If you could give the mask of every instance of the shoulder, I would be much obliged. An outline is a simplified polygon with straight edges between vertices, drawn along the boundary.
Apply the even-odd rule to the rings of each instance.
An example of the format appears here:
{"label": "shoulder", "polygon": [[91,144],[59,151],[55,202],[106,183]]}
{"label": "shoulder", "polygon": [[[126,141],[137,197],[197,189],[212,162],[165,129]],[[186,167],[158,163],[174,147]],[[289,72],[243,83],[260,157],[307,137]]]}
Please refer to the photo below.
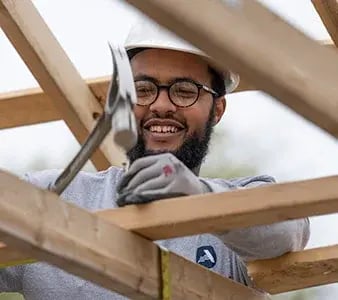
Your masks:
{"label": "shoulder", "polygon": [[[75,177],[72,181],[67,189],[78,188],[80,187],[85,188],[90,186],[103,184],[106,182],[111,182],[112,184],[116,184],[121,176],[123,172],[121,168],[111,167],[103,171],[96,172],[92,172],[80,171]],[[47,189],[50,183],[54,182],[57,178],[62,172],[62,170],[54,169],[45,170],[34,172],[29,172],[25,174],[22,178],[28,182],[34,185],[43,189]]]}
{"label": "shoulder", "polygon": [[[48,184],[53,181],[61,174],[62,170],[56,169],[51,169],[47,170],[33,172],[29,172],[24,174],[23,179],[29,182],[42,188],[47,188]],[[109,177],[111,178],[118,177],[120,172],[122,175],[122,169],[115,167],[111,167],[103,171],[96,172],[92,172],[80,171],[75,177],[73,181],[101,181]]]}
{"label": "shoulder", "polygon": [[263,185],[276,183],[276,181],[274,177],[267,175],[258,175],[256,176],[251,176],[235,178],[230,179],[212,178],[201,178],[202,182],[203,181],[210,187],[211,191],[218,192],[228,190],[232,190],[244,188],[250,188],[257,187]]}
{"label": "shoulder", "polygon": [[253,187],[268,184],[276,183],[276,181],[274,177],[267,175],[258,175],[256,176],[249,176],[245,177],[235,178],[229,180],[231,184],[235,187],[244,187],[242,188]]}
{"label": "shoulder", "polygon": [[48,169],[48,170],[29,172],[25,173],[22,177],[22,179],[42,189],[47,189],[49,184],[55,180],[62,171],[63,170],[53,169]]}
{"label": "shoulder", "polygon": [[[95,172],[88,172],[80,171],[77,175],[61,195],[61,198],[67,201],[88,209],[93,210],[110,207],[113,206],[113,202],[116,192],[116,187],[123,173],[122,169],[114,167],[111,167],[105,171]],[[49,184],[54,182],[63,170],[46,170],[44,171],[34,172],[25,174],[23,179],[40,188],[44,189],[48,189]]]}

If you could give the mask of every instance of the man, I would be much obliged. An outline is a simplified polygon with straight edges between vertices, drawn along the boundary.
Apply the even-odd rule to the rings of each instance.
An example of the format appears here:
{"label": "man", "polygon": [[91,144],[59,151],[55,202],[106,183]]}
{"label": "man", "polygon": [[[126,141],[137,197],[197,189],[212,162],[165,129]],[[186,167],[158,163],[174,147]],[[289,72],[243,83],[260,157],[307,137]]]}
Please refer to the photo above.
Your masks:
{"label": "man", "polygon": [[[229,72],[218,72],[208,63],[204,54],[151,23],[136,26],[130,34],[126,44],[131,63],[138,98],[135,110],[139,133],[138,144],[127,153],[131,165],[125,173],[122,169],[112,167],[105,171],[92,174],[82,172],[74,180],[62,195],[64,199],[91,210],[95,210],[154,201],[174,196],[217,192],[258,186],[275,182],[272,177],[263,176],[229,180],[217,179],[205,179],[198,177],[200,167],[206,154],[213,127],[220,121],[226,107],[224,95],[234,89],[237,77]],[[246,285],[250,284],[243,261],[274,257],[289,251],[303,249],[309,237],[309,226],[307,218],[268,225],[211,234],[205,234],[159,241],[156,243],[203,266]],[[27,299],[123,299],[125,298],[67,273],[57,268],[44,263],[26,265],[0,270],[0,291],[20,291]],[[53,171],[44,171],[27,175],[26,180],[45,189],[54,180],[59,172]]]}

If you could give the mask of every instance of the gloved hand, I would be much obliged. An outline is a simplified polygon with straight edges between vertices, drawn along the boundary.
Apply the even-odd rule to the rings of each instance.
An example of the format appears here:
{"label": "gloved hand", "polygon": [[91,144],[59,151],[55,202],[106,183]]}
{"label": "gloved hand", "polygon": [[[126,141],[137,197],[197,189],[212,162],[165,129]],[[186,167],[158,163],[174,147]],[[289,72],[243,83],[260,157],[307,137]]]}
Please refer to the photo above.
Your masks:
{"label": "gloved hand", "polygon": [[165,153],[156,155],[144,157],[137,160],[132,164],[127,172],[123,176],[117,188],[119,195],[117,202],[118,206],[122,206],[130,204],[139,204],[161,199],[186,195],[200,194],[210,192],[208,186],[203,182],[189,169],[179,160],[175,156],[170,153]]}

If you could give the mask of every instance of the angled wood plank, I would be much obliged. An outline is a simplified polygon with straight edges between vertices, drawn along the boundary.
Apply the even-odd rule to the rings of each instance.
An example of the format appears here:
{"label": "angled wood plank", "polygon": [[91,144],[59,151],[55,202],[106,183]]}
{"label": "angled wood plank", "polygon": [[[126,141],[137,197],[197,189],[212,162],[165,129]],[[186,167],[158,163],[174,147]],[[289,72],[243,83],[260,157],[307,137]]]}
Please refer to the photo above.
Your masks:
{"label": "angled wood plank", "polygon": [[[13,1],[7,0],[0,0],[0,25],[3,30],[44,91],[50,98],[59,111],[66,123],[73,132],[78,141],[82,143],[94,126],[97,118],[102,113],[102,108],[75,68],[58,42],[30,0]],[[117,149],[111,137],[103,143],[100,150],[96,151],[92,158],[95,165],[98,169],[103,169],[112,165],[120,165],[123,160],[121,153]]]}
{"label": "angled wood plank", "polygon": [[[156,0],[143,1],[126,0],[131,4],[155,20],[173,31],[210,55],[222,69],[231,68],[259,89],[263,90],[275,97],[280,101],[334,136],[338,137],[338,67],[338,52],[321,46],[271,12],[256,1],[241,1],[195,0],[193,10],[189,1],[171,0],[166,1]],[[200,18],[201,11],[213,17],[209,18]]]}
{"label": "angled wood plank", "polygon": [[[12,92],[0,93],[0,129],[5,129],[19,126],[32,125],[40,123],[61,120],[62,116],[61,112],[54,106],[53,102],[48,95],[45,94],[41,88],[32,88]],[[108,76],[86,79],[86,83],[95,96],[99,103],[103,107],[110,79]],[[78,128],[74,128],[75,132],[78,131]]]}
{"label": "angled wood plank", "polygon": [[48,96],[42,92],[41,88],[33,88],[13,92],[9,92],[0,94],[0,129],[6,129],[21,126],[31,125],[39,123],[61,120],[62,116],[59,110],[57,110]]}
{"label": "angled wood plank", "polygon": [[312,0],[312,2],[316,10],[320,17],[328,32],[335,44],[338,48],[338,0]]}
{"label": "angled wood plank", "polygon": [[[136,299],[161,299],[161,274],[159,260],[160,250],[156,244],[104,220],[94,214],[62,200],[54,194],[37,188],[11,175],[0,171],[0,236],[9,246],[14,247],[40,260],[49,262],[67,271],[131,298]],[[172,299],[245,299],[262,300],[267,298],[258,292],[219,275],[201,266],[170,253],[169,264],[172,288]]]}
{"label": "angled wood plank", "polygon": [[235,190],[221,193],[213,193],[175,198],[152,202],[146,205],[130,205],[122,208],[97,211],[96,214],[107,221],[120,226],[125,229],[130,230],[150,240],[158,240],[177,237],[228,230],[273,223],[282,221],[338,212],[338,176],[331,176],[322,178],[288,183],[268,185],[256,188]]}
{"label": "angled wood plank", "polygon": [[[225,230],[274,222],[334,212],[338,212],[338,176],[324,178],[291,183],[279,184],[252,189],[248,189],[218,194],[212,194],[164,200],[141,206],[128,206],[123,208],[96,212],[99,217],[151,239],[158,239]],[[287,255],[285,263],[282,258],[268,261],[274,266],[271,270],[275,276],[267,273],[268,268],[264,269],[265,261],[252,263],[250,269],[253,277],[258,287],[265,289],[272,293],[277,293],[293,289],[307,287],[316,284],[325,284],[329,282],[334,282],[338,279],[332,269],[333,250],[325,250],[325,255],[318,257],[318,266],[312,271],[313,280],[304,277],[303,271],[309,267],[310,256],[315,257],[317,252],[305,252],[303,260],[302,252],[291,256],[294,260],[289,260]],[[1,262],[5,265],[9,265],[18,261],[27,260],[30,256],[23,252],[12,257],[12,248],[3,248],[1,253],[4,258]],[[288,273],[292,269],[294,285],[291,285],[292,280],[287,279],[278,281],[279,275]],[[278,282],[278,289],[275,283]],[[327,272],[331,272],[330,277]],[[331,253],[332,257],[327,256]]]}
{"label": "angled wood plank", "polygon": [[250,275],[253,278],[256,285],[261,288],[272,294],[301,289],[316,286],[334,283],[338,282],[338,245],[318,248],[286,254],[276,259],[272,259],[253,262],[249,264],[248,269]]}
{"label": "angled wood plank", "polygon": [[252,189],[244,189],[220,193],[214,193],[176,198],[158,201],[145,205],[132,205],[117,209],[104,210],[97,212],[99,216],[107,220],[152,240],[157,240],[204,233],[221,231],[266,224],[305,217],[338,212],[338,176],[333,176],[322,178],[288,183],[268,185]]}

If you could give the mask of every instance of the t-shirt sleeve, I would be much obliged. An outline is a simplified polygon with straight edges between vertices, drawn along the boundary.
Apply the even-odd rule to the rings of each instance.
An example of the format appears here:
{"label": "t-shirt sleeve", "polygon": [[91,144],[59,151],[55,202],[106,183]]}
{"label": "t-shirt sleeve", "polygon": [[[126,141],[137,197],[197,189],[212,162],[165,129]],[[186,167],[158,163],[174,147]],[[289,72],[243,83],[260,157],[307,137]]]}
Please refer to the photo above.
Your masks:
{"label": "t-shirt sleeve", "polygon": [[[304,249],[309,239],[310,233],[309,218],[299,219],[286,221],[270,224],[238,229],[217,233],[214,234],[223,241],[225,245],[235,252],[245,261],[250,261],[260,259],[266,259],[279,256],[290,251],[296,251]],[[216,180],[206,180],[212,192],[223,192],[229,190],[233,190],[245,188],[253,188],[268,184],[276,183],[274,178],[269,176],[257,176],[255,177],[247,177],[238,179],[230,180],[214,179]]]}

